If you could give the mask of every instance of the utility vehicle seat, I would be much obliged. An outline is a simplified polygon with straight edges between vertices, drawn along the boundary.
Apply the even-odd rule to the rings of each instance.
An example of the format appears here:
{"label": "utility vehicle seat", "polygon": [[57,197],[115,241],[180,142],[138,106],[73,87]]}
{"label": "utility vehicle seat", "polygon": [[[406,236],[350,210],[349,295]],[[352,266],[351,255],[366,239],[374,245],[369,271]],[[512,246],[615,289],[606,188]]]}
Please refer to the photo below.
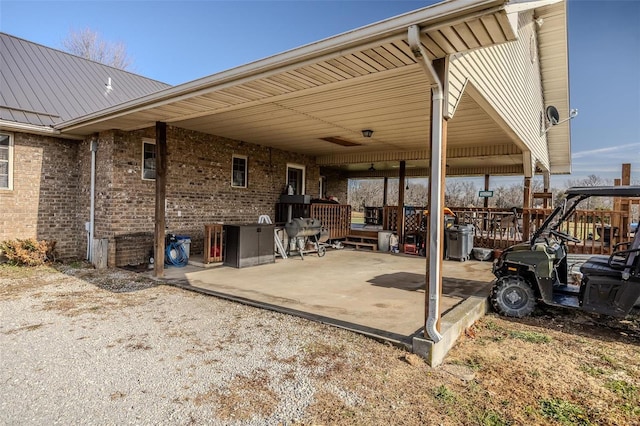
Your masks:
{"label": "utility vehicle seat", "polygon": [[640,233],[636,233],[634,239],[630,242],[621,243],[616,245],[613,250],[616,250],[623,245],[629,248],[621,251],[614,251],[611,256],[601,255],[596,255],[589,258],[580,268],[580,273],[591,275],[604,275],[621,279],[627,280],[631,273],[638,273],[638,253],[640,250]]}

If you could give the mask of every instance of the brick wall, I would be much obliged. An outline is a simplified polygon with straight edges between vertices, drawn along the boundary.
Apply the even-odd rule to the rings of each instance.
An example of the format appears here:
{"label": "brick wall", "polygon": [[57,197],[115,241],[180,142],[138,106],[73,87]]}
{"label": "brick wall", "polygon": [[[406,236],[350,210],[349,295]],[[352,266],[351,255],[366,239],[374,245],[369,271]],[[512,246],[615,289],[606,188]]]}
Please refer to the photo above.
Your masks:
{"label": "brick wall", "polygon": [[[285,186],[287,162],[306,165],[306,192],[313,197],[318,197],[319,170],[312,158],[300,155],[169,126],[167,132],[168,169],[167,174],[166,217],[167,232],[192,237],[191,254],[202,254],[204,224],[215,222],[233,223],[256,222],[260,215],[266,214],[274,218],[275,204]],[[98,176],[96,208],[96,238],[109,238],[109,264],[119,266],[144,262],[148,256],[148,233],[154,232],[155,181],[141,180],[142,156],[142,142],[145,137],[155,138],[154,128],[131,132],[114,131],[101,134],[98,155]],[[243,155],[248,157],[248,188],[231,188],[231,163],[233,154]],[[136,250],[136,237],[140,248]]]}
{"label": "brick wall", "polygon": [[59,258],[70,258],[82,256],[81,242],[84,237],[84,227],[78,216],[77,206],[79,194],[79,171],[77,165],[78,142],[43,136],[21,133],[13,133],[14,139],[13,162],[13,191],[0,190],[0,240],[32,238],[57,241],[57,253]]}
{"label": "brick wall", "polygon": [[348,184],[348,179],[345,177],[338,171],[325,168],[322,168],[320,171],[321,175],[326,177],[326,196],[335,196],[341,204],[347,204]]}
{"label": "brick wall", "polygon": [[[167,217],[167,232],[191,236],[191,254],[203,253],[204,224],[215,222],[234,223],[255,222],[262,213],[274,218],[276,201],[285,188],[287,163],[300,164],[306,166],[306,193],[318,198],[319,169],[312,158],[252,144],[199,133],[168,126]],[[85,258],[87,249],[87,235],[84,224],[90,220],[90,177],[91,163],[90,138],[84,141],[74,141],[14,132],[14,190],[0,192],[0,240],[26,238],[56,240],[59,258]],[[155,181],[143,181],[141,177],[143,138],[155,139],[155,128],[132,132],[108,131],[97,135],[98,149],[96,157],[95,237],[109,239],[109,266],[145,263],[153,244],[155,200]],[[248,188],[231,188],[231,163],[233,153],[248,157]],[[328,193],[346,201],[346,182],[338,183],[338,176],[328,176]]]}

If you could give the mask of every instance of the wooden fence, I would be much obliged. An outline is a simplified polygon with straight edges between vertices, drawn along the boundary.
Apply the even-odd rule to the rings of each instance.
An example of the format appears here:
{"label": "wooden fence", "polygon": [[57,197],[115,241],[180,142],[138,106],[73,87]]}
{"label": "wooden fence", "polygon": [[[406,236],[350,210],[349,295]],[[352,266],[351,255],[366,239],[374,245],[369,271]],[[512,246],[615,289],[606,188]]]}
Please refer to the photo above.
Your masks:
{"label": "wooden fence", "polygon": [[350,233],[351,221],[351,205],[329,204],[311,204],[311,217],[318,219],[321,221],[323,229],[329,234],[329,239],[339,239],[344,238]]}
{"label": "wooden fence", "polygon": [[[553,210],[549,209],[525,209],[509,210],[494,208],[450,208],[456,215],[456,223],[474,225],[474,247],[501,249],[523,241],[527,241],[542,224]],[[628,212],[622,211],[588,210],[578,210],[563,224],[560,230],[580,239],[581,243],[567,243],[571,253],[597,254],[609,254],[617,243],[630,240],[632,236],[630,230],[631,219]],[[422,224],[425,209],[421,207],[404,207],[405,219],[404,236],[424,231]],[[395,206],[386,206],[383,211],[383,229],[398,232],[398,217],[402,210]]]}
{"label": "wooden fence", "polygon": [[351,206],[344,204],[315,203],[309,204],[294,204],[278,203],[276,206],[276,223],[283,224],[287,221],[288,211],[289,206],[291,206],[292,213],[292,218],[301,217],[305,218],[309,217],[317,219],[321,221],[323,230],[329,234],[328,239],[338,239],[345,238],[350,233],[351,219]]}

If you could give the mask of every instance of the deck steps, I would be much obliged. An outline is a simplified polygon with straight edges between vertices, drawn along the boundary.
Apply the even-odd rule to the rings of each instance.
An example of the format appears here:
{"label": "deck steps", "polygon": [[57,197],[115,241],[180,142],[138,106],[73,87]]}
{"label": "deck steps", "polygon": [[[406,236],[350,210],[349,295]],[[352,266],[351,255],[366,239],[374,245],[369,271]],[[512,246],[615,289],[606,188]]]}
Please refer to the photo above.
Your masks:
{"label": "deck steps", "polygon": [[346,236],[346,239],[342,243],[345,245],[354,246],[356,250],[363,248],[371,249],[373,251],[378,251],[378,244],[377,233],[375,236],[363,233],[353,233]]}

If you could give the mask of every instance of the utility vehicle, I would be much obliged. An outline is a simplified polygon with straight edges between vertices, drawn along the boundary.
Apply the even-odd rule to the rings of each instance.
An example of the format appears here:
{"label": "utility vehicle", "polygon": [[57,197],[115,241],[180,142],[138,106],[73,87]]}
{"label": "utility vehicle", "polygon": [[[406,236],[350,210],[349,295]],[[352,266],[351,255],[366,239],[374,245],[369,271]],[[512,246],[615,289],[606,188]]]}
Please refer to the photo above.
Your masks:
{"label": "utility vehicle", "polygon": [[635,306],[640,305],[640,232],[636,232],[632,241],[619,243],[614,246],[610,255],[593,255],[580,266],[579,273],[570,271],[567,259],[567,242],[580,243],[579,239],[561,230],[563,225],[572,215],[580,202],[590,197],[640,197],[640,186],[576,187],[567,190],[565,199],[533,234],[531,240],[509,247],[494,261],[493,273],[496,277],[490,295],[491,304],[497,312],[506,316],[523,317],[532,313],[538,300],[548,305],[567,307],[624,318]]}

